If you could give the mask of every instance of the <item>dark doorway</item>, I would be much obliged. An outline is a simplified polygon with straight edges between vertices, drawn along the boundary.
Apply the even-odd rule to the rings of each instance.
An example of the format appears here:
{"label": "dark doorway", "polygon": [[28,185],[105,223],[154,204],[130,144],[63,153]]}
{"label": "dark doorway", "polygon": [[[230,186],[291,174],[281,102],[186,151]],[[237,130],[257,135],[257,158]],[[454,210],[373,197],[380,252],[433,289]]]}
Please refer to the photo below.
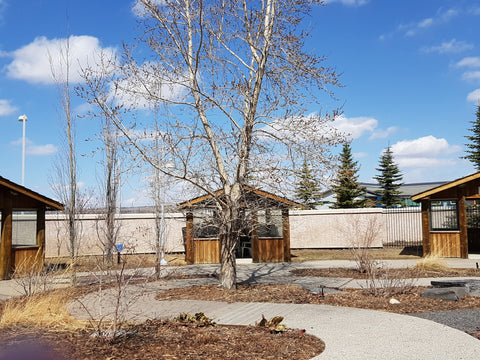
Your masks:
{"label": "dark doorway", "polygon": [[474,199],[476,200],[467,200],[466,212],[467,220],[467,226],[468,248],[468,253],[473,254],[480,254],[480,200]]}

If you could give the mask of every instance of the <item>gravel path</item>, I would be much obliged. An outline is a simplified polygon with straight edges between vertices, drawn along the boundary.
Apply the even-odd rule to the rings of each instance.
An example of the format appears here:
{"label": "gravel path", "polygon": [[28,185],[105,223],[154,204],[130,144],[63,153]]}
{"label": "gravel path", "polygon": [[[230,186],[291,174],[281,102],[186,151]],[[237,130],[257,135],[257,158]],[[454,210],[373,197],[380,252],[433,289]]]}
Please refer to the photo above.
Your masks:
{"label": "gravel path", "polygon": [[468,309],[464,310],[458,310],[444,311],[430,312],[411,314],[410,315],[434,321],[462,331],[473,332],[479,331],[480,323],[480,309]]}

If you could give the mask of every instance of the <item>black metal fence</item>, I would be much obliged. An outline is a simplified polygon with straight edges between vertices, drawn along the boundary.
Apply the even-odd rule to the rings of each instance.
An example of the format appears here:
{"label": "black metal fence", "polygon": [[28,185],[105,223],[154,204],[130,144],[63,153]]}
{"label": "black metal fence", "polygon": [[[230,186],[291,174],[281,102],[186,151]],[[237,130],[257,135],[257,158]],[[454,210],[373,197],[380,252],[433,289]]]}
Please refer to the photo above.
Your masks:
{"label": "black metal fence", "polygon": [[393,208],[383,209],[386,217],[386,238],[384,242],[384,246],[389,247],[418,247],[422,245],[422,216],[420,207],[407,207],[403,208]]}

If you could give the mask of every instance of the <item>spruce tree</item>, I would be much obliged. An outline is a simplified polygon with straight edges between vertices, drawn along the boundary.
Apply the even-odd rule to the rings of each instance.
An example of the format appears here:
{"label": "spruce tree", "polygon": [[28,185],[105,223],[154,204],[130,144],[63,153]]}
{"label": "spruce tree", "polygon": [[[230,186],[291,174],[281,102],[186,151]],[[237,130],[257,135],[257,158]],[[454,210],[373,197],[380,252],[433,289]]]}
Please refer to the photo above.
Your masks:
{"label": "spruce tree", "polygon": [[365,194],[365,188],[361,186],[358,180],[359,175],[358,174],[359,169],[358,162],[354,161],[352,156],[350,144],[345,142],[340,157],[340,164],[338,168],[336,178],[334,179],[332,188],[336,195],[336,203],[331,207],[336,208],[360,208],[365,206],[366,199],[359,199],[359,197]]}
{"label": "spruce tree", "polygon": [[320,188],[309,165],[307,161],[305,160],[298,176],[299,180],[296,185],[295,194],[296,199],[299,203],[303,204],[306,209],[314,209],[318,202],[320,194]]}
{"label": "spruce tree", "polygon": [[468,155],[461,157],[468,160],[473,163],[474,166],[477,171],[480,171],[480,103],[479,103],[476,114],[476,120],[470,121],[473,127],[467,130],[471,131],[472,135],[464,137],[471,142],[465,145],[469,149],[465,151]]}
{"label": "spruce tree", "polygon": [[401,200],[399,196],[402,193],[398,190],[402,184],[400,182],[403,177],[397,165],[394,161],[392,152],[390,147],[388,147],[381,156],[379,162],[379,167],[375,169],[381,173],[378,176],[374,177],[378,182],[381,188],[381,204],[388,208],[392,207],[401,203]]}

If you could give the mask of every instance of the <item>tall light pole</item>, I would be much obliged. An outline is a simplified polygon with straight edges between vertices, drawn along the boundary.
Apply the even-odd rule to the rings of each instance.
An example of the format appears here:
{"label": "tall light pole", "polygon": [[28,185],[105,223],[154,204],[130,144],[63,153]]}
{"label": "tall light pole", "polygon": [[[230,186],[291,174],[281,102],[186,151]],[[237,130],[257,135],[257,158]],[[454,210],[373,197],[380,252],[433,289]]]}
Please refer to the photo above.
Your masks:
{"label": "tall light pole", "polygon": [[24,186],[25,174],[25,134],[27,117],[24,113],[24,115],[19,116],[18,121],[24,122],[23,123],[23,128],[22,147],[22,186]]}

